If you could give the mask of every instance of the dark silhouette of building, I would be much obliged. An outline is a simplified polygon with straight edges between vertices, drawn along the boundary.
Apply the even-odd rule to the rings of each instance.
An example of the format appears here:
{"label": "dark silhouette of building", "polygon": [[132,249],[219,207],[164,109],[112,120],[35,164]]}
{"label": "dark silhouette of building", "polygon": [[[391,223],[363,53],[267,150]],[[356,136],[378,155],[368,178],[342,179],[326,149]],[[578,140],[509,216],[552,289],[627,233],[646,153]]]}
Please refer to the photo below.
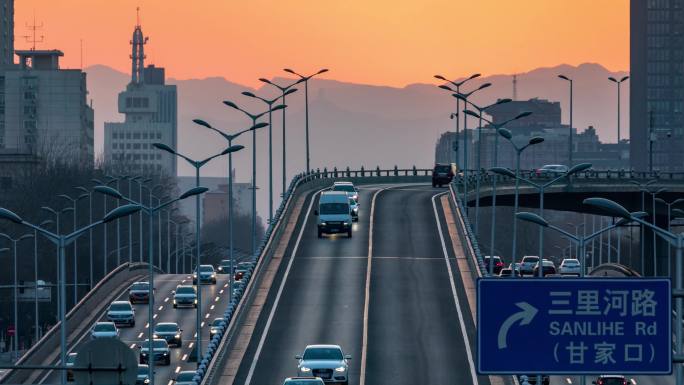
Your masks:
{"label": "dark silhouette of building", "polygon": [[684,171],[684,84],[684,0],[630,0],[630,69],[631,73],[630,86],[630,114],[631,164],[634,169],[641,171],[650,169],[652,156],[652,169],[664,171]]}

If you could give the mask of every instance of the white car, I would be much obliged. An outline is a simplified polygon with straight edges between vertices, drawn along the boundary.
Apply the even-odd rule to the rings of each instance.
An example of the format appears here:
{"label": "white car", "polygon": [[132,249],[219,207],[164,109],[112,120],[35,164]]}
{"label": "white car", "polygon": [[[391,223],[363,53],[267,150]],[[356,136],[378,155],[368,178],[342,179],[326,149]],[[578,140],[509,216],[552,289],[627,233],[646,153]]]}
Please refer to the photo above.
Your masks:
{"label": "white car", "polygon": [[348,361],[352,357],[349,355],[344,355],[340,346],[336,345],[308,345],[305,349],[304,353],[295,357],[298,361],[298,376],[306,377],[307,376],[320,377],[325,383],[332,382],[348,385],[349,378],[348,371]]}
{"label": "white car", "polygon": [[91,330],[91,339],[110,338],[119,338],[120,334],[118,329],[113,322],[97,322]]}
{"label": "white car", "polygon": [[539,261],[539,257],[537,256],[524,256],[520,264],[520,272],[521,276],[528,275],[532,275],[535,267]]}
{"label": "white car", "polygon": [[135,311],[133,307],[129,301],[115,301],[110,304],[107,314],[107,320],[116,324],[125,324],[131,327],[135,326]]}
{"label": "white car", "polygon": [[351,210],[352,221],[358,222],[359,205],[357,201],[352,198],[349,198],[349,199]]}
{"label": "white car", "polygon": [[563,259],[560,265],[559,270],[560,275],[581,275],[581,265],[578,259]]}
{"label": "white car", "polygon": [[341,191],[346,192],[348,196],[358,202],[359,198],[358,189],[354,186],[352,182],[346,182],[335,182],[334,183],[330,190],[333,191]]}

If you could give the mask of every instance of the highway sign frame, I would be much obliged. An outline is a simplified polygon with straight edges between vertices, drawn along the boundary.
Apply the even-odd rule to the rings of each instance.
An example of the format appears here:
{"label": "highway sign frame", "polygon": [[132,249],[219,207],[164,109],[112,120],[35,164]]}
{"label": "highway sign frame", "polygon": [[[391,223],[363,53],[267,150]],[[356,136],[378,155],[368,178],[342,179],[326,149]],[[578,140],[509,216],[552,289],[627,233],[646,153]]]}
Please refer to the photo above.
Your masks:
{"label": "highway sign frame", "polygon": [[[670,278],[480,278],[477,283],[477,373],[482,374],[527,374],[570,375],[612,374],[667,375],[672,374],[672,287]],[[588,314],[579,315],[568,313],[560,315],[546,313],[561,311],[555,308],[540,306],[539,302],[548,302],[552,291],[557,294],[557,290],[598,291],[605,294],[605,290],[615,290],[609,294],[617,292],[616,288],[629,291],[624,298],[625,313],[633,299],[634,291],[652,290],[655,301],[653,318],[645,318],[648,314],[616,317],[613,313],[602,314],[592,320]],[[561,361],[558,357],[565,354],[563,349],[570,351],[567,355],[572,357],[571,345],[559,348],[560,343],[572,338],[574,343],[596,342],[597,337],[603,339],[604,343],[618,341],[622,344],[625,362],[612,361],[611,367],[595,368],[599,363],[584,363],[584,350],[582,350],[582,364]],[[631,331],[633,335],[611,336],[581,335],[552,337],[552,327],[543,323],[558,320],[570,323],[586,323],[623,324],[635,327],[623,329]],[[629,338],[649,341],[651,361],[647,363],[643,362],[650,352],[639,343],[639,363],[627,362],[629,349],[636,346]],[[509,352],[499,353],[504,349],[508,349],[507,342],[513,335],[513,341],[528,337],[533,333],[534,340],[523,345],[534,347],[520,352],[521,340]],[[645,323],[642,319],[653,320],[655,335],[649,335],[636,333],[636,322]],[[497,299],[492,309],[483,311],[483,302],[492,297]],[[664,344],[667,351],[667,359],[655,359],[657,352],[662,352]],[[538,362],[543,362],[549,370],[541,370]],[[523,366],[530,361],[538,366]],[[599,294],[599,303],[603,305],[603,299]],[[549,345],[553,339],[557,343],[553,346]],[[572,307],[568,299],[565,306]],[[663,329],[662,322],[666,332],[656,332]],[[556,361],[549,366],[552,357]],[[525,329],[530,323],[532,328]]]}

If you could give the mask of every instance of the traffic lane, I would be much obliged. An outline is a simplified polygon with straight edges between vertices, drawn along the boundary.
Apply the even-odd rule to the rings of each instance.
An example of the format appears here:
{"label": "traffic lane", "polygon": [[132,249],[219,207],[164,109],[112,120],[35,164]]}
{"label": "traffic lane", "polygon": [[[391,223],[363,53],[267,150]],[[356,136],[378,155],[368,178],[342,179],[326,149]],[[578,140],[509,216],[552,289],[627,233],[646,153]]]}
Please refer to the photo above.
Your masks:
{"label": "traffic lane", "polygon": [[[281,384],[284,378],[297,375],[297,362],[293,356],[302,353],[306,345],[322,343],[339,344],[346,353],[353,356],[350,366],[350,384],[358,383],[362,336],[365,279],[368,247],[369,214],[371,198],[374,190],[365,188],[360,190],[360,206],[359,221],[353,224],[353,236],[350,240],[343,235],[332,235],[318,240],[316,218],[312,212],[305,225],[296,255],[288,254],[294,259],[262,350],[256,364],[250,384]],[[246,354],[240,365],[234,384],[245,384],[255,355],[256,346],[264,332],[265,324],[274,301],[270,298],[259,318],[256,329]],[[281,263],[279,275],[286,269],[289,258]],[[302,229],[300,227],[293,236],[291,242],[295,241]],[[278,287],[270,289],[269,297],[274,297]],[[313,209],[317,208],[318,197],[314,197]],[[309,206],[306,201],[304,211]],[[276,276],[275,282],[281,282]]]}
{"label": "traffic lane", "polygon": [[[196,361],[190,361],[196,353],[196,341],[197,333],[196,322],[197,308],[173,308],[173,291],[176,287],[175,285],[166,292],[166,297],[159,296],[155,302],[155,323],[164,322],[176,322],[182,330],[182,347],[171,347],[171,362],[169,366],[155,365],[155,383],[163,385],[172,383],[177,373],[183,370],[194,370],[197,366]],[[202,353],[206,350],[209,340],[209,326],[213,318],[221,317],[229,302],[228,275],[217,275],[217,284],[202,284],[201,329]],[[186,274],[179,283],[177,280],[175,284],[192,284],[192,277]],[[147,336],[146,332],[143,339]]]}
{"label": "traffic lane", "polygon": [[[136,324],[133,328],[125,327],[119,328],[120,332],[120,339],[129,346],[134,342],[139,340],[136,337],[147,322],[148,316],[146,305],[142,304],[134,305],[136,316]],[[90,340],[90,327],[77,337],[75,345],[72,341],[69,352],[76,352],[85,343]],[[58,371],[50,371],[41,383],[53,384],[51,383],[59,383],[60,379],[60,375]],[[125,288],[117,298],[116,300],[128,300],[128,288]],[[165,290],[168,284],[164,281],[159,284],[155,283],[158,292],[161,290]],[[105,308],[96,321],[106,321],[107,308]],[[144,311],[141,310],[144,305]],[[161,280],[165,279],[160,276]],[[57,365],[58,359],[55,363]]]}
{"label": "traffic lane", "polygon": [[[368,384],[390,383],[397,384],[472,384],[471,369],[452,293],[450,278],[445,263],[431,199],[439,190],[428,187],[412,187],[386,190],[378,196],[375,217],[369,303],[367,366],[365,379]],[[488,384],[488,379],[482,376],[478,378],[480,384]],[[456,265],[451,262],[453,271],[458,271]]]}

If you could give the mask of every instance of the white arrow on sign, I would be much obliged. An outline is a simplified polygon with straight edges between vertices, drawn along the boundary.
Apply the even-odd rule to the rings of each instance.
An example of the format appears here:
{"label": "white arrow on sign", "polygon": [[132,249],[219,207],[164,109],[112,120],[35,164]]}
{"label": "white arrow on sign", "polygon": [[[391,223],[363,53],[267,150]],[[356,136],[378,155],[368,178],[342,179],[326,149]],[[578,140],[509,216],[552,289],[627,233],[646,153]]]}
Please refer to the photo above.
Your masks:
{"label": "white arrow on sign", "polygon": [[522,310],[510,316],[505,320],[500,329],[498,335],[498,348],[501,349],[507,348],[507,335],[510,328],[519,320],[521,326],[529,324],[538,312],[536,308],[526,302],[519,302],[514,304]]}

